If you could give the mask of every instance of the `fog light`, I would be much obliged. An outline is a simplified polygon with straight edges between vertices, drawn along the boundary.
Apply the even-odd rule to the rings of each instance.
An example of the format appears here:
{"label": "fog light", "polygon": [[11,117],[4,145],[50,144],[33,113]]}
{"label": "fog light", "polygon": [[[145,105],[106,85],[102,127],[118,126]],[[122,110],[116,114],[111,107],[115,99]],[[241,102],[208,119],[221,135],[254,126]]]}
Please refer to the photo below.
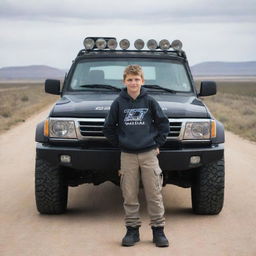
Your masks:
{"label": "fog light", "polygon": [[134,44],[135,48],[138,50],[139,50],[143,49],[145,44],[143,40],[141,39],[137,39]]}
{"label": "fog light", "polygon": [[85,49],[90,50],[94,48],[94,44],[95,44],[94,40],[90,38],[85,38],[83,44],[84,42]]}
{"label": "fog light", "polygon": [[157,41],[153,39],[151,39],[147,42],[147,46],[150,50],[154,50],[157,49],[158,45]]}
{"label": "fog light", "polygon": [[190,163],[193,164],[199,164],[200,162],[200,156],[192,156],[190,159]]}
{"label": "fog light", "polygon": [[115,50],[117,46],[117,41],[114,39],[110,39],[107,44],[108,48],[112,50]]}
{"label": "fog light", "polygon": [[125,39],[122,39],[119,43],[120,48],[124,50],[128,49],[130,47],[130,43],[129,40]]}
{"label": "fog light", "polygon": [[182,42],[179,40],[174,40],[171,45],[171,47],[175,50],[180,51],[182,48]]}
{"label": "fog light", "polygon": [[97,39],[96,43],[96,47],[101,50],[105,49],[107,45],[107,43],[104,39],[100,38],[101,39]]}
{"label": "fog light", "polygon": [[60,161],[63,163],[71,163],[71,156],[67,155],[61,155],[60,157]]}
{"label": "fog light", "polygon": [[162,50],[168,50],[170,47],[171,46],[169,41],[165,39],[164,39],[160,41],[159,45]]}

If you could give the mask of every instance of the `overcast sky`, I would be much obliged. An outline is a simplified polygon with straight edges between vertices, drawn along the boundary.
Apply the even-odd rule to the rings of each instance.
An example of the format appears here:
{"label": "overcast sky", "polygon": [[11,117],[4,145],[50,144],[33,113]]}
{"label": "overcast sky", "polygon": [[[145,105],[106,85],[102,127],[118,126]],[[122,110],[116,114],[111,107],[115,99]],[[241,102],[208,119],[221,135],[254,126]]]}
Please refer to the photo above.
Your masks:
{"label": "overcast sky", "polygon": [[0,68],[7,66],[40,65],[42,64],[65,69],[69,68],[78,51],[83,47],[83,39],[87,36],[113,36],[118,39],[127,38],[133,43],[135,39],[140,38],[146,40],[153,38],[159,41],[164,38],[169,40],[180,39],[183,43],[183,48],[186,52],[191,65],[205,61],[245,61],[256,60],[256,0],[189,0],[183,1],[157,0],[122,0],[118,1],[80,0],[46,0],[42,1],[34,0],[0,0]]}

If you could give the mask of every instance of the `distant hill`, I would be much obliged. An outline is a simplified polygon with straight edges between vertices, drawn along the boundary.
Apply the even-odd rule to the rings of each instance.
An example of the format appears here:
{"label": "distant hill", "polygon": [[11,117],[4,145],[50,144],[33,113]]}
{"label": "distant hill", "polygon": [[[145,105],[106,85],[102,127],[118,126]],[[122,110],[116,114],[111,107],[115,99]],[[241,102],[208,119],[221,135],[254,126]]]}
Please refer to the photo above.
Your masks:
{"label": "distant hill", "polygon": [[256,61],[252,61],[248,62],[205,62],[194,65],[191,68],[193,75],[198,76],[256,76]]}
{"label": "distant hill", "polygon": [[[248,62],[205,62],[194,65],[191,68],[192,72],[194,76],[256,76],[256,61],[252,61]],[[48,66],[42,65],[33,65],[29,66],[8,67],[0,68],[0,80],[17,80],[21,79],[42,80],[49,78],[56,79],[63,79],[66,71]]]}
{"label": "distant hill", "polygon": [[64,78],[65,74],[65,72],[66,71],[55,68],[49,66],[41,65],[31,65],[33,66],[28,66],[8,67],[0,68],[0,80],[8,80],[29,79],[37,79],[35,80],[50,78],[60,79]]}

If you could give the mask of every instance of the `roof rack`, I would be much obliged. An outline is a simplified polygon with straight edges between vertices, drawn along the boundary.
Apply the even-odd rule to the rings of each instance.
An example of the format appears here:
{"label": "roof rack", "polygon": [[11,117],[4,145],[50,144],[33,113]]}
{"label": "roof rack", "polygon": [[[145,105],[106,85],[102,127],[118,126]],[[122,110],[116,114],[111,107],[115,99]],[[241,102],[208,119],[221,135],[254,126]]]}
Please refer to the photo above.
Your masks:
{"label": "roof rack", "polygon": [[87,54],[96,53],[146,53],[157,54],[161,53],[169,55],[174,55],[182,57],[186,59],[186,55],[184,51],[174,51],[154,50],[156,51],[148,50],[135,50],[137,49],[131,50],[114,50],[106,49],[102,50],[96,49],[90,50],[82,49],[78,52],[77,57],[83,56]]}
{"label": "roof rack", "polygon": [[[112,50],[116,50],[118,43],[117,39],[114,37],[86,37],[83,42],[84,46],[86,50],[96,50],[94,49],[103,50],[107,49]],[[171,47],[174,51],[178,51],[178,52],[182,50],[182,42],[179,40],[173,40],[171,44],[168,39],[163,39],[158,43],[155,39],[152,39],[148,40],[146,45],[147,47],[150,51],[154,51],[159,49],[163,51],[168,51]],[[130,46],[130,41],[127,39],[123,39],[119,41],[119,47],[123,50],[127,50]],[[144,48],[145,44],[144,40],[140,39],[136,39],[138,40],[135,40],[134,45],[135,49],[140,50]]]}

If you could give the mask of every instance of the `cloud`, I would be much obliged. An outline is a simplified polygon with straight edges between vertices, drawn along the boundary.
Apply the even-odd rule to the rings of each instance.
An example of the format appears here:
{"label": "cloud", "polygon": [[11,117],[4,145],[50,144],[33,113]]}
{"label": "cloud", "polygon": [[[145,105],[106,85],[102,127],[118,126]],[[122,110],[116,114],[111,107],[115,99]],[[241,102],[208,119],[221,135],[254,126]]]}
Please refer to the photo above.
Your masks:
{"label": "cloud", "polygon": [[75,0],[71,1],[63,0],[59,0],[51,1],[47,0],[38,2],[30,0],[23,1],[13,0],[2,0],[0,12],[0,17],[5,18],[9,17],[15,19],[26,19],[30,20],[35,19],[53,21],[59,20],[74,19],[84,20],[90,23],[98,21],[111,22],[118,20],[124,20],[132,22],[148,23],[176,22],[174,23],[185,22],[232,22],[236,21],[243,22],[256,22],[256,9],[255,0],[247,0],[243,1],[239,0],[217,0],[213,1],[193,0],[182,1],[173,3],[173,1],[163,0],[159,3],[156,1],[148,1],[144,0],[136,1],[132,0],[128,1],[112,1],[104,2],[97,0],[92,1],[86,0]]}
{"label": "cloud", "polygon": [[134,4],[133,0],[125,1],[115,1],[104,2],[97,0],[92,1],[84,0],[63,1],[57,0],[53,1],[45,0],[41,2],[35,1],[1,0],[0,17],[0,66],[43,64],[63,68],[69,67],[77,52],[83,47],[82,43],[85,36],[113,36],[119,39],[128,38],[132,44],[135,39],[140,38],[147,40],[153,38],[159,41],[164,38],[171,40],[176,39],[181,39],[191,64],[206,61],[216,60],[227,61],[239,61],[254,60],[256,55],[255,45],[256,41],[255,11],[256,6],[253,1],[228,0],[224,1],[218,0],[213,1],[193,0],[174,2],[163,0],[161,2],[141,0]]}
{"label": "cloud", "polygon": [[178,39],[182,40],[186,52],[191,65],[204,61],[239,61],[254,60],[256,55],[255,42],[256,27],[250,23],[221,23],[173,24],[165,23],[160,25],[154,24],[150,26],[142,24],[132,25],[119,19],[118,22],[108,25],[88,24],[84,21],[78,24],[76,22],[63,25],[62,23],[50,23],[42,21],[22,21],[18,22],[12,21],[0,23],[1,28],[5,28],[0,31],[0,66],[26,65],[35,64],[43,64],[61,68],[65,68],[69,67],[79,50],[83,48],[83,39],[87,36],[115,36],[119,40],[123,38],[128,38],[132,45],[135,39],[140,38],[147,40],[153,38],[159,41],[161,39],[166,38],[170,40]]}

